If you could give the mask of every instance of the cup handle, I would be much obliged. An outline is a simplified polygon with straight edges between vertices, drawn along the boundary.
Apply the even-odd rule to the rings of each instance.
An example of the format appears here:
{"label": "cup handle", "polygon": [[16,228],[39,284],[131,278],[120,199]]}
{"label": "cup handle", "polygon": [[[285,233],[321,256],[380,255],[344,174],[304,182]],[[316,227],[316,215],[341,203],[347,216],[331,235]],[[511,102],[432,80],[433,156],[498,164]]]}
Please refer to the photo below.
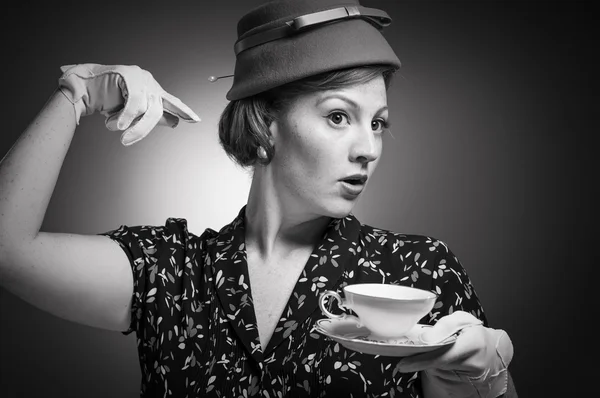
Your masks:
{"label": "cup handle", "polygon": [[327,309],[325,305],[326,299],[330,296],[337,300],[340,307],[344,307],[344,301],[339,294],[335,291],[327,290],[320,295],[319,302],[319,306],[321,310],[328,318],[335,319],[341,319],[346,317],[346,314],[338,315],[332,313]]}

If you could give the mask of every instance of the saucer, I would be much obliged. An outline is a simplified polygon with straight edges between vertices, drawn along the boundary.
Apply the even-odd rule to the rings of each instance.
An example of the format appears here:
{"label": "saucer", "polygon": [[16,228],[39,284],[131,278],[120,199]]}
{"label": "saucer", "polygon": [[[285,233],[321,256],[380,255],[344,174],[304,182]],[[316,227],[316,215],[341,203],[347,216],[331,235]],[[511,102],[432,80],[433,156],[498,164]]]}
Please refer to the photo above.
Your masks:
{"label": "saucer", "polygon": [[336,319],[325,318],[319,320],[315,323],[314,330],[338,342],[347,349],[367,354],[376,355],[398,357],[404,357],[434,350],[444,346],[452,344],[456,341],[457,335],[450,336],[442,341],[435,344],[424,344],[419,339],[420,334],[427,328],[433,327],[429,325],[419,324],[415,325],[406,335],[398,339],[380,340],[370,338],[370,331],[363,326],[360,326],[358,322],[352,318]]}

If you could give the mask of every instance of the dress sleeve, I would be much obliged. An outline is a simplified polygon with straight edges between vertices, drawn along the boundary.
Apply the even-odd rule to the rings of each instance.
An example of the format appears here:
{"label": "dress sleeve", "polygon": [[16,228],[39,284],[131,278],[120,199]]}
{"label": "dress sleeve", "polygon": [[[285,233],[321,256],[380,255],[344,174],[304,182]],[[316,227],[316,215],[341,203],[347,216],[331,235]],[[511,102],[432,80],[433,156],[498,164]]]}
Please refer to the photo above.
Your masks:
{"label": "dress sleeve", "polygon": [[121,332],[126,335],[134,331],[139,335],[143,332],[146,337],[151,330],[155,330],[161,315],[165,310],[163,305],[167,298],[171,298],[181,294],[182,287],[180,275],[184,265],[186,243],[189,239],[186,220],[178,218],[168,218],[164,226],[121,226],[117,229],[99,234],[110,238],[120,246],[128,257],[133,273],[133,291],[131,309],[131,322],[127,330]]}
{"label": "dress sleeve", "polygon": [[482,321],[485,327],[489,325],[482,306],[469,277],[459,260],[443,241],[438,240],[434,242],[436,249],[436,255],[431,270],[432,274],[431,285],[430,289],[439,295],[433,309],[430,314],[430,323],[433,324],[443,316],[448,315],[457,310],[461,310],[470,313]]}

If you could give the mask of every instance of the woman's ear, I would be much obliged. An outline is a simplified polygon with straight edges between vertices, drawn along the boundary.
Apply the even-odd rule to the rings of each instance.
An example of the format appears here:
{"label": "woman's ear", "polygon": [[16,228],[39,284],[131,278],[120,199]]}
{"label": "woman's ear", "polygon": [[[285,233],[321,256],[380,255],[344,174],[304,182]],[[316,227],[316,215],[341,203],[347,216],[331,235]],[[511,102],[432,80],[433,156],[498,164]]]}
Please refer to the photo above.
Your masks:
{"label": "woman's ear", "polygon": [[270,133],[268,138],[271,145],[273,147],[278,136],[279,130],[277,121],[275,119],[270,122],[269,127],[269,133]]}

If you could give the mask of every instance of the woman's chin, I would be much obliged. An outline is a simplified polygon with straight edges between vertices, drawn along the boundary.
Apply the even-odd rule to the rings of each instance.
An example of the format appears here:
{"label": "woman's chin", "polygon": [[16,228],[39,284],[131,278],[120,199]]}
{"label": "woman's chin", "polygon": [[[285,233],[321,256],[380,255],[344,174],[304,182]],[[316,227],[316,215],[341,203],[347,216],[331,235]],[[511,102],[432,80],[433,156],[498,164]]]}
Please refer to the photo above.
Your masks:
{"label": "woman's chin", "polygon": [[328,217],[335,218],[343,218],[347,216],[352,212],[354,205],[352,204],[346,203],[342,203],[344,204],[337,204],[333,206],[329,206],[324,210],[326,210],[326,214]]}

